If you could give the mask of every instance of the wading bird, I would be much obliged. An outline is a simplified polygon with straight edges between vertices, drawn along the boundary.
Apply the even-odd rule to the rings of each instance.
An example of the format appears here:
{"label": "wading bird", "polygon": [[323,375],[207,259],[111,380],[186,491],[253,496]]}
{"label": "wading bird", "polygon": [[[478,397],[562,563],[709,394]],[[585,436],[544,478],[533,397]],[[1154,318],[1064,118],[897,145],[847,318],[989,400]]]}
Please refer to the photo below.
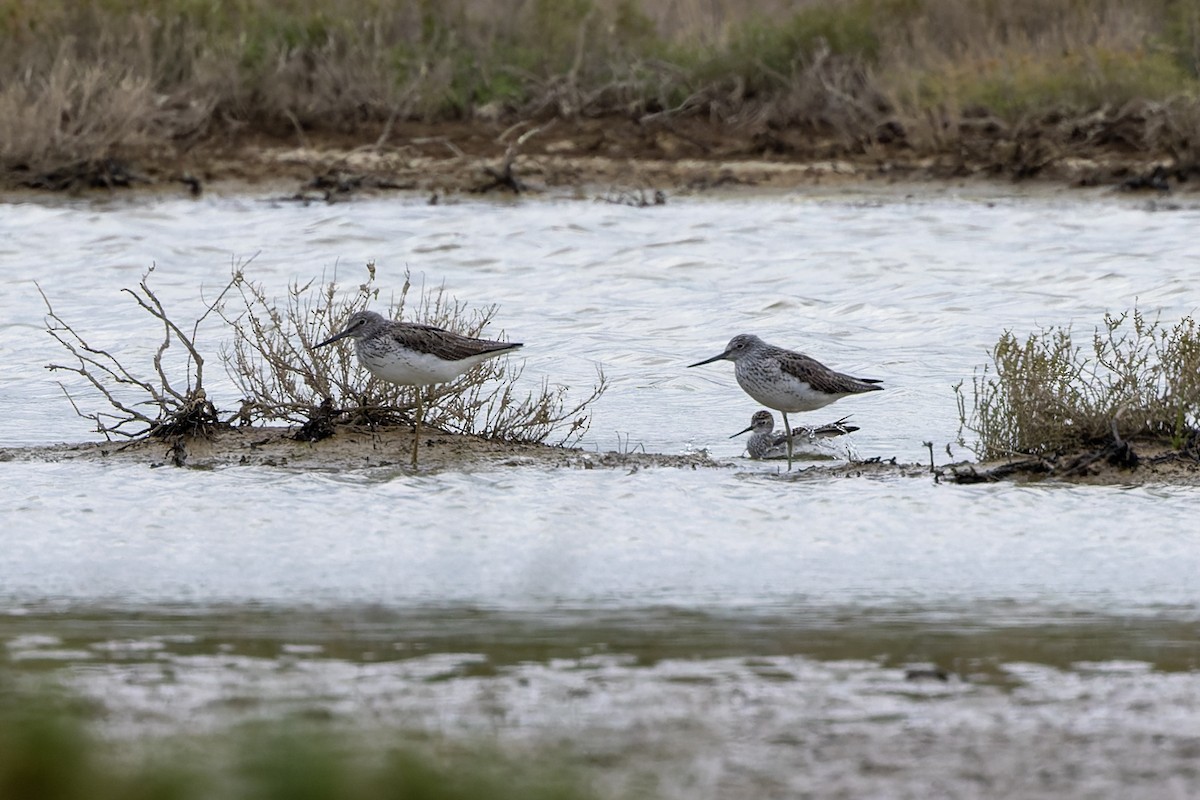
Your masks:
{"label": "wading bird", "polygon": [[[429,325],[388,320],[374,311],[362,310],[351,315],[343,331],[314,346],[318,349],[347,337],[354,338],[358,363],[378,378],[402,386],[424,386],[451,381],[482,362],[522,347],[523,343],[501,342],[469,337]],[[419,430],[422,419],[422,395],[417,390],[412,463],[415,469],[418,463]]]}
{"label": "wading bird", "polygon": [[720,360],[734,361],[736,381],[748,395],[761,404],[782,413],[787,442],[788,470],[792,465],[793,440],[787,414],[816,410],[849,395],[882,390],[881,380],[857,378],[834,371],[807,355],[771,345],[753,334],[740,334],[732,338],[724,352],[688,366],[694,367]]}

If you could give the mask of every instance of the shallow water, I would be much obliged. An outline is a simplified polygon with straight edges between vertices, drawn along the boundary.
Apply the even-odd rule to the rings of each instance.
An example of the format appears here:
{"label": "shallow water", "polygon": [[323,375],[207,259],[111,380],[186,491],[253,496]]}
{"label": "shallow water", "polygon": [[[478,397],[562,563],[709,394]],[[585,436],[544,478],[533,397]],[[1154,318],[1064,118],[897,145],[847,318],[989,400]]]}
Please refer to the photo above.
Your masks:
{"label": "shallow water", "polygon": [[[257,696],[252,716],[315,704],[339,718],[497,736],[502,743],[566,743],[606,754],[605,782],[625,790],[652,773],[663,796],[752,797],[821,787],[853,795],[1090,796],[1165,787],[1182,797],[1200,789],[1193,761],[1200,750],[1197,490],[1177,487],[942,486],[925,479],[774,481],[777,466],[748,463],[731,470],[551,471],[525,467],[414,475],[402,470],[342,473],[235,467],[208,471],[0,462],[0,635],[14,669],[49,669],[108,707],[107,725],[126,736],[199,719],[218,727],[243,717],[232,697]],[[90,438],[43,366],[64,357],[43,329],[39,282],[61,316],[131,360],[151,355],[157,332],[125,294],[152,262],[157,293],[186,319],[227,279],[231,263],[256,255],[249,272],[282,298],[289,282],[334,275],[352,287],[374,259],[384,291],[401,285],[403,270],[472,304],[498,303],[497,325],[521,342],[530,384],[546,377],[585,391],[600,366],[610,381],[583,447],[739,456],[738,432],[756,407],[737,387],[727,362],[686,370],[743,330],[810,353],[840,370],[883,379],[888,390],[793,420],[819,423],[852,413],[856,454],[922,462],[958,434],[953,384],[971,375],[1001,331],[1070,323],[1087,332],[1104,314],[1138,305],[1172,320],[1194,311],[1200,210],[1113,196],[940,189],[679,200],[650,209],[568,200],[428,205],[416,198],[305,206],[256,198],[0,206],[0,344],[8,365],[0,393],[0,445],[25,445]],[[206,377],[220,407],[237,405],[214,354]],[[949,680],[905,680],[904,666],[935,663]]]}

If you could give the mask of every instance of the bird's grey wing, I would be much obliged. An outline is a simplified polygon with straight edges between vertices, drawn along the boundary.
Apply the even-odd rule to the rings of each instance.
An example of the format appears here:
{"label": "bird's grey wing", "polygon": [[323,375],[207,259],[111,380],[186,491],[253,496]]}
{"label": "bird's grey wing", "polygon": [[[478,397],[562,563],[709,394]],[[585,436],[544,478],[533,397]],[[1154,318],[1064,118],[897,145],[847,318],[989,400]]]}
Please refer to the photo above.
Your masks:
{"label": "bird's grey wing", "polygon": [[845,424],[843,421],[836,422],[823,425],[812,430],[810,435],[815,438],[831,438],[852,433],[860,429],[858,426]]}
{"label": "bird's grey wing", "polygon": [[395,339],[408,348],[451,361],[455,361],[482,354],[518,348],[522,344],[471,338],[435,326],[413,323],[393,328],[391,332]]}
{"label": "bird's grey wing", "polygon": [[850,394],[881,389],[882,387],[872,385],[882,381],[858,379],[852,376],[834,371],[807,355],[789,352],[780,357],[781,368],[784,373],[809,384],[814,390],[829,394]]}

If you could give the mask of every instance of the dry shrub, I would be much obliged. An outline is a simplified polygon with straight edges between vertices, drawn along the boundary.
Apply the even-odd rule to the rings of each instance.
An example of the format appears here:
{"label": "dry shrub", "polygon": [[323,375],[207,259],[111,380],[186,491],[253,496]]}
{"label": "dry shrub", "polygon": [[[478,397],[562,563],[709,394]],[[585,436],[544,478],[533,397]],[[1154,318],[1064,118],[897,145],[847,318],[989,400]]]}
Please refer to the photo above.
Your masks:
{"label": "dry shrub", "polygon": [[0,162],[18,164],[37,169],[55,160],[94,160],[106,157],[118,146],[135,145],[149,141],[147,122],[155,117],[152,92],[147,80],[118,70],[109,70],[100,65],[84,65],[64,59],[57,62],[47,75],[8,82],[0,90]]}
{"label": "dry shrub", "polygon": [[[267,296],[262,287],[247,280],[241,268],[189,327],[175,322],[148,284],[148,272],[136,289],[124,289],[156,322],[162,335],[151,359],[149,376],[126,365],[114,352],[94,345],[57,314],[45,293],[48,332],[71,354],[71,363],[47,365],[49,370],[75,374],[107,403],[107,410],[85,411],[70,388],[59,383],[76,413],[92,422],[106,438],[162,437],[178,441],[193,436],[206,436],[229,424],[278,421],[302,424],[299,438],[318,439],[332,434],[336,423],[374,427],[407,422],[421,391],[426,425],[510,441],[543,442],[556,433],[559,445],[574,442],[588,429],[589,417],[585,410],[607,387],[602,372],[588,397],[574,402],[567,400],[568,387],[543,382],[535,391],[520,389],[521,369],[510,359],[488,360],[449,383],[426,387],[398,387],[360,371],[348,346],[313,349],[313,345],[343,329],[348,316],[380,298],[372,265],[368,265],[368,280],[343,299],[336,283],[293,285],[283,308]],[[410,282],[407,276],[397,299],[388,304],[387,313],[394,318],[405,316],[469,336],[482,336],[496,315],[496,306],[473,310],[447,296],[442,288],[422,293],[409,305]],[[197,342],[200,326],[214,312],[232,327],[233,343],[220,352],[230,377],[245,395],[240,410],[223,418],[204,386],[205,359]],[[228,298],[234,291],[242,298],[241,308],[231,313]]]}
{"label": "dry shrub", "polygon": [[1147,116],[1146,135],[1148,139],[1164,149],[1180,167],[1194,169],[1200,166],[1200,140],[1195,133],[1200,130],[1200,102],[1195,98],[1181,98],[1174,99],[1168,103],[1153,107]]}
{"label": "dry shrub", "polygon": [[881,91],[867,66],[856,60],[831,55],[828,51],[818,51],[812,59],[802,64],[781,91],[779,97],[769,105],[769,123],[780,127],[800,123],[830,134],[835,134],[847,143],[872,140],[877,130],[888,122],[892,115],[892,102]]}
{"label": "dry shrub", "polygon": [[[111,410],[83,411],[66,385],[59,384],[77,414],[95,424],[96,430],[111,441],[114,437],[135,438],[146,436],[167,438],[210,435],[222,423],[204,388],[204,358],[195,344],[200,326],[222,301],[232,284],[227,285],[194,322],[189,332],[174,321],[148,284],[150,269],[135,289],[123,289],[161,327],[161,339],[152,358],[152,375],[147,377],[127,367],[109,351],[95,346],[59,317],[46,294],[39,289],[47,308],[47,330],[72,356],[74,364],[49,364],[46,369],[75,374],[108,402]],[[177,351],[173,359],[170,351],[174,345]]]}
{"label": "dry shrub", "polygon": [[978,370],[972,380],[972,410],[968,412],[964,383],[955,386],[960,414],[960,444],[965,430],[979,437],[973,449],[983,460],[1019,454],[1039,455],[1061,453],[1122,439],[1151,438],[1182,448],[1195,433],[1200,409],[1200,331],[1190,316],[1170,327],[1157,318],[1148,321],[1137,308],[1120,315],[1106,314],[1102,327],[1093,334],[1090,349],[1079,346],[1070,328],[1047,328],[1023,340],[1006,331],[992,351],[992,365]]}
{"label": "dry shrub", "polygon": [[[329,416],[352,425],[372,427],[408,422],[420,391],[425,425],[511,441],[542,442],[557,432],[559,445],[576,441],[587,429],[589,419],[584,410],[606,390],[604,375],[583,401],[567,401],[568,387],[543,382],[535,392],[520,389],[521,369],[511,357],[487,360],[450,383],[421,387],[403,387],[381,380],[359,368],[350,346],[343,345],[313,350],[313,346],[345,328],[346,319],[380,299],[373,264],[367,264],[367,280],[346,297],[335,280],[292,285],[282,307],[239,270],[233,279],[244,303],[235,316],[228,308],[221,311],[234,330],[233,346],[222,354],[229,375],[246,396],[239,416],[245,421],[284,421],[308,426],[304,432],[330,433]],[[434,325],[468,336],[483,337],[496,316],[496,305],[474,310],[446,295],[443,287],[423,292],[410,303],[411,282],[407,273],[399,293],[382,312],[386,317]]]}

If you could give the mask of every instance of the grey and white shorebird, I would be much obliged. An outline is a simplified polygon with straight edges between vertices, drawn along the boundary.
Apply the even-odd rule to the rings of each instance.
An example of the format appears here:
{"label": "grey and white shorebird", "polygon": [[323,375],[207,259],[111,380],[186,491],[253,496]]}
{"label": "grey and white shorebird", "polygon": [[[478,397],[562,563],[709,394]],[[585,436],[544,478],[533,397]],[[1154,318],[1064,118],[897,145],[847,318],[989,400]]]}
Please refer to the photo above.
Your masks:
{"label": "grey and white shorebird", "polygon": [[[778,432],[774,431],[775,420],[770,411],[761,410],[754,413],[749,426],[728,438],[732,439],[745,433],[752,432],[747,444],[747,450],[751,458],[758,460],[786,458],[787,434],[782,431]],[[793,437],[810,444],[823,440],[848,434],[860,429],[856,426],[846,424],[847,416],[834,422],[814,428],[799,426],[791,430]]]}
{"label": "grey and white shorebird", "polygon": [[688,366],[694,367],[720,360],[734,361],[736,381],[746,393],[760,404],[782,413],[787,443],[788,470],[792,467],[793,438],[787,414],[816,410],[847,396],[882,390],[881,380],[858,378],[835,371],[804,354],[771,345],[751,333],[733,336],[723,353]]}
{"label": "grey and white shorebird", "polygon": [[[320,348],[348,337],[354,338],[358,363],[380,379],[403,386],[424,386],[451,381],[482,362],[522,347],[523,343],[503,342],[469,337],[429,325],[390,320],[373,311],[363,310],[352,314],[341,332],[314,346]],[[412,464],[415,469],[418,461],[419,430],[422,419],[422,393],[417,390]]]}

